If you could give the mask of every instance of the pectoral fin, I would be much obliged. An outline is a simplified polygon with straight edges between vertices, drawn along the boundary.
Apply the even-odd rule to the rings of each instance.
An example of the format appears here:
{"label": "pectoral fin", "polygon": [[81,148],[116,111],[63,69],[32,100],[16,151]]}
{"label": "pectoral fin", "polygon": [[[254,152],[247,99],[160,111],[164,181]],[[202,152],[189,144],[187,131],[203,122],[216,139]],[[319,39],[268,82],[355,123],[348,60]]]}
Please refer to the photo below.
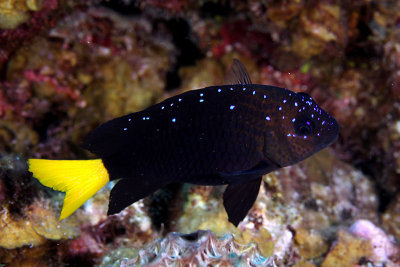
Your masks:
{"label": "pectoral fin", "polygon": [[122,179],[113,187],[110,194],[109,205],[107,215],[110,215],[118,213],[130,205],[139,200],[151,194],[158,189],[165,185],[154,183],[147,183],[148,179],[143,179],[140,181],[133,179]]}
{"label": "pectoral fin", "polygon": [[253,179],[248,182],[239,184],[230,184],[226,189],[223,195],[223,201],[226,212],[227,212],[229,221],[236,226],[244,219],[250,209],[253,205],[257,197],[262,179],[260,176],[259,178]]}

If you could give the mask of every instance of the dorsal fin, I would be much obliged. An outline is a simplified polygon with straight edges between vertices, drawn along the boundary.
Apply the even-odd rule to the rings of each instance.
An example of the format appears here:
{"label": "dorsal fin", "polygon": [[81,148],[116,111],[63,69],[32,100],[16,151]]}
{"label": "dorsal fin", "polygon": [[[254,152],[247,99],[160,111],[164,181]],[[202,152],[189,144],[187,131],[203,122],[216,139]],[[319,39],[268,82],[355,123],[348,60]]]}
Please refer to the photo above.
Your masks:
{"label": "dorsal fin", "polygon": [[225,79],[226,84],[252,84],[249,74],[246,69],[244,65],[239,60],[235,59],[234,59],[232,64],[227,73]]}

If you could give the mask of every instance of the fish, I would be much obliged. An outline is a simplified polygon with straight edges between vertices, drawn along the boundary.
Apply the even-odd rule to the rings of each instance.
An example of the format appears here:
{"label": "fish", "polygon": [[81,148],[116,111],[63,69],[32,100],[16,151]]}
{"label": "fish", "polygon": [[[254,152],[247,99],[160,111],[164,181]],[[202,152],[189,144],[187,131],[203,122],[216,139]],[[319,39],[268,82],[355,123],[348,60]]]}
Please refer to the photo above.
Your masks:
{"label": "fish", "polygon": [[113,119],[102,124],[84,137],[81,146],[96,155],[97,159],[67,160],[28,159],[29,170],[43,185],[66,193],[60,217],[61,221],[69,216],[110,181],[117,180],[110,193],[107,215],[117,214],[127,207],[170,183],[185,183],[214,186],[227,185],[222,198],[229,221],[236,226],[243,220],[256,200],[262,181],[262,176],[276,170],[299,162],[330,145],[337,139],[339,130],[338,122],[325,111],[307,94],[269,85],[253,84],[245,66],[236,58],[228,72],[226,84],[188,91],[169,98],[144,110]]}

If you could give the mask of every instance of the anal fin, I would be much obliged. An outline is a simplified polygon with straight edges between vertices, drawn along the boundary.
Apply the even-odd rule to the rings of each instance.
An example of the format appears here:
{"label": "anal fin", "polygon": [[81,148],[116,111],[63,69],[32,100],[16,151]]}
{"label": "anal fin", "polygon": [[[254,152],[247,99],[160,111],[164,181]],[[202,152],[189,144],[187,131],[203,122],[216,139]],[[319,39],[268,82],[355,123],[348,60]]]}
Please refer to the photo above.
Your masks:
{"label": "anal fin", "polygon": [[109,201],[109,205],[107,215],[110,215],[118,213],[135,202],[151,194],[164,185],[159,183],[148,183],[148,179],[144,178],[140,181],[136,179],[129,179],[125,178],[118,181],[116,185],[112,189],[110,195]]}
{"label": "anal fin", "polygon": [[225,191],[223,195],[223,203],[228,216],[229,221],[236,226],[244,219],[250,209],[253,205],[257,197],[262,179],[262,176],[244,183],[229,184]]}

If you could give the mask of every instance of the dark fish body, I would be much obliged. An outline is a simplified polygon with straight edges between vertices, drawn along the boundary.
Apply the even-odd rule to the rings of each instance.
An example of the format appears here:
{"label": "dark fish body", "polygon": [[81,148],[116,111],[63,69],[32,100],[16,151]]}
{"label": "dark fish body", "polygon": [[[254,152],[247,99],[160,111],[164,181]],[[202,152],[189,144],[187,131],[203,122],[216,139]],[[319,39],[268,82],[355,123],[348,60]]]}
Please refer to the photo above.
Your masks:
{"label": "dark fish body", "polygon": [[[100,156],[112,179],[123,178],[121,188],[116,193],[130,204],[137,200],[136,196],[130,201],[131,192],[129,188],[138,186],[148,194],[170,182],[182,182],[205,185],[240,184],[252,181],[273,170],[296,163],[330,144],[336,139],[338,128],[336,121],[325,112],[306,94],[299,94],[282,88],[253,84],[233,85],[213,86],[202,89],[190,91],[170,98],[143,111],[131,114],[109,121],[90,133],[83,142],[83,147]],[[302,129],[307,134],[301,134]]]}
{"label": "dark fish body", "polygon": [[251,169],[261,162],[267,160],[263,152],[266,129],[273,128],[273,124],[265,119],[267,113],[273,116],[275,103],[270,99],[264,99],[263,95],[270,97],[284,89],[259,85],[236,86],[214,86],[188,92],[168,99],[145,110],[115,119],[103,125],[88,135],[83,144],[85,148],[102,157],[104,164],[109,171],[112,179],[116,179],[124,177],[136,179],[138,174],[147,177],[151,177],[162,182],[186,182],[207,185],[219,185],[234,182],[234,178],[217,174],[222,173],[233,173]]}
{"label": "dark fish body", "polygon": [[[175,182],[205,185],[228,185],[223,195],[224,205],[230,221],[236,225],[244,218],[256,199],[263,175],[279,168],[297,163],[334,142],[338,134],[338,125],[336,120],[319,107],[307,94],[293,92],[283,88],[256,84],[252,84],[245,68],[239,61],[235,60],[230,72],[234,77],[233,85],[210,86],[203,89],[194,90],[175,96],[142,111],[114,119],[101,125],[86,136],[82,146],[100,157],[101,161],[93,162],[85,176],[100,176],[104,178],[100,183],[92,179],[88,184],[94,193],[109,180],[120,179],[111,191],[108,214],[114,214],[167,184]],[[80,193],[77,189],[76,182],[67,180],[67,175],[62,173],[54,174],[55,164],[41,160],[30,160],[30,169],[43,184],[59,188],[70,188],[76,191],[68,200],[62,218],[69,216],[78,206],[73,203]],[[58,165],[65,169],[75,165],[62,162]],[[63,182],[56,183],[56,178],[60,176]],[[43,166],[50,171],[41,172]]]}

